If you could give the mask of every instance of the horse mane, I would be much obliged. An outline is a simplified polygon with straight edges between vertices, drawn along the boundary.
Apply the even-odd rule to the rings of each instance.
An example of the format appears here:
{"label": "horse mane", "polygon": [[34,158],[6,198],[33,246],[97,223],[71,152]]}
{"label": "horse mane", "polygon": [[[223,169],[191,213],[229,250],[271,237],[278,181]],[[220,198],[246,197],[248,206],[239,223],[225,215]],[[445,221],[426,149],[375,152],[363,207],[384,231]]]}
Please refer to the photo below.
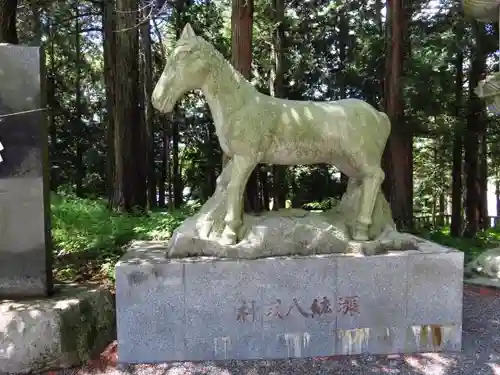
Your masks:
{"label": "horse mane", "polygon": [[238,70],[234,68],[232,64],[209,42],[200,36],[195,36],[199,47],[203,54],[209,56],[216,61],[211,61],[212,67],[210,68],[216,68],[222,71],[227,68],[231,74],[235,79],[237,86],[237,90],[244,86],[249,86],[253,89],[256,90],[249,80],[244,77]]}

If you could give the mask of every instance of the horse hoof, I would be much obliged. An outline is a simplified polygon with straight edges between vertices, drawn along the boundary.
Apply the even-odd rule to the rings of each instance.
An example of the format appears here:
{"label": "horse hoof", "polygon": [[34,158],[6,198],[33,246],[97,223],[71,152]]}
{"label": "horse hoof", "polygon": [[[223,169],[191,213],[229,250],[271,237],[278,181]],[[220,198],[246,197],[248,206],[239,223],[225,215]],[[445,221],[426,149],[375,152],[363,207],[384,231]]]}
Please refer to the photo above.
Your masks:
{"label": "horse hoof", "polygon": [[236,244],[237,237],[235,233],[234,232],[230,232],[226,230],[224,230],[219,241],[220,244],[226,246],[232,245]]}
{"label": "horse hoof", "polygon": [[356,232],[353,236],[353,240],[356,241],[369,241],[369,238],[367,233],[365,232],[367,231],[356,231]]}

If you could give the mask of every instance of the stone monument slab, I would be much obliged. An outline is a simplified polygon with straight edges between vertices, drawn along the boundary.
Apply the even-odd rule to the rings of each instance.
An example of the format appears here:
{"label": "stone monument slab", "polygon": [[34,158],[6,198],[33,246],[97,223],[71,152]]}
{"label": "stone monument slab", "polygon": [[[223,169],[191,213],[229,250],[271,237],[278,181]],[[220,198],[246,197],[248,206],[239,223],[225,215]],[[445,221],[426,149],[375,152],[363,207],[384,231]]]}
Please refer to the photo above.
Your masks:
{"label": "stone monument slab", "polygon": [[463,270],[463,253],[406,234],[417,245],[415,249],[370,256],[336,254],[237,260],[205,257],[170,259],[164,257],[166,244],[162,242],[136,242],[116,266],[117,325],[119,358],[122,363],[152,363],[156,362],[239,359],[271,359],[352,354],[385,354],[436,351],[457,351],[461,349]]}
{"label": "stone monument slab", "polygon": [[0,205],[2,213],[0,224],[0,297],[28,297],[49,295],[52,289],[52,258],[50,242],[50,217],[48,171],[48,139],[44,91],[44,76],[43,54],[41,48],[4,44],[0,44],[0,140],[2,147],[0,169]]}

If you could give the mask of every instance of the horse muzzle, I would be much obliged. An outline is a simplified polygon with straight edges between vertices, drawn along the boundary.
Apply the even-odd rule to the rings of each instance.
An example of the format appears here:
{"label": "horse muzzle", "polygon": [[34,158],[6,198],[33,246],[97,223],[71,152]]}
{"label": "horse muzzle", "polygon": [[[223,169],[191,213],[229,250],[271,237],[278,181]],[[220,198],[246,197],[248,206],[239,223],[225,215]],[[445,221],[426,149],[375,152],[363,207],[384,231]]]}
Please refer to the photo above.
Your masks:
{"label": "horse muzzle", "polygon": [[159,95],[155,95],[155,93],[154,92],[151,99],[151,103],[154,108],[159,111],[163,113],[170,113],[173,109],[174,106],[172,105],[170,99],[169,101],[168,97],[163,97]]}

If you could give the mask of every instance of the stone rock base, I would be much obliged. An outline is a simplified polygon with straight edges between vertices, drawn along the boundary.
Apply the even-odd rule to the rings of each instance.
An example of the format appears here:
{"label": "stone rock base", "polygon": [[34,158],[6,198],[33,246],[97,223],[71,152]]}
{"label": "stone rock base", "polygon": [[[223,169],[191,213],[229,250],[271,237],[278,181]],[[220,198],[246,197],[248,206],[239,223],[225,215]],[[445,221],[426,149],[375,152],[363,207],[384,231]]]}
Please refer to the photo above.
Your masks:
{"label": "stone rock base", "polygon": [[322,255],[242,260],[203,258],[165,259],[165,247],[158,243],[143,243],[130,249],[119,262],[116,269],[118,356],[120,363],[149,363],[173,361],[272,359],[338,355],[406,353],[436,351],[457,351],[461,349],[463,278],[463,253],[422,240],[420,249],[369,256],[355,255]]}
{"label": "stone rock base", "polygon": [[351,239],[358,225],[357,219],[362,199],[362,185],[358,179],[349,179],[346,191],[341,200],[333,209],[323,212],[312,212],[295,208],[263,212],[257,215],[242,214],[242,226],[238,230],[236,243],[228,246],[221,241],[225,225],[225,216],[227,211],[228,187],[233,166],[233,158],[227,164],[218,178],[215,192],[203,205],[196,214],[188,218],[173,232],[166,250],[170,258],[181,258],[199,256],[210,256],[222,258],[244,259],[252,259],[281,256],[361,252],[367,255],[384,252],[388,244],[394,250],[403,250],[416,245],[404,241],[398,236],[389,205],[382,192],[377,195],[372,215],[372,223],[368,228],[368,238],[372,241],[355,244]]}
{"label": "stone rock base", "polygon": [[0,302],[0,373],[19,373],[38,372],[50,369],[71,367],[78,365],[87,360],[96,352],[100,352],[114,337],[115,331],[115,311],[113,297],[108,290],[101,288],[95,288],[72,285],[56,286],[56,294],[50,298],[15,301],[4,300]]}
{"label": "stone rock base", "polygon": [[473,285],[485,286],[490,287],[500,288],[500,248],[492,248],[482,253],[472,261],[466,265],[465,270],[466,283]]}

